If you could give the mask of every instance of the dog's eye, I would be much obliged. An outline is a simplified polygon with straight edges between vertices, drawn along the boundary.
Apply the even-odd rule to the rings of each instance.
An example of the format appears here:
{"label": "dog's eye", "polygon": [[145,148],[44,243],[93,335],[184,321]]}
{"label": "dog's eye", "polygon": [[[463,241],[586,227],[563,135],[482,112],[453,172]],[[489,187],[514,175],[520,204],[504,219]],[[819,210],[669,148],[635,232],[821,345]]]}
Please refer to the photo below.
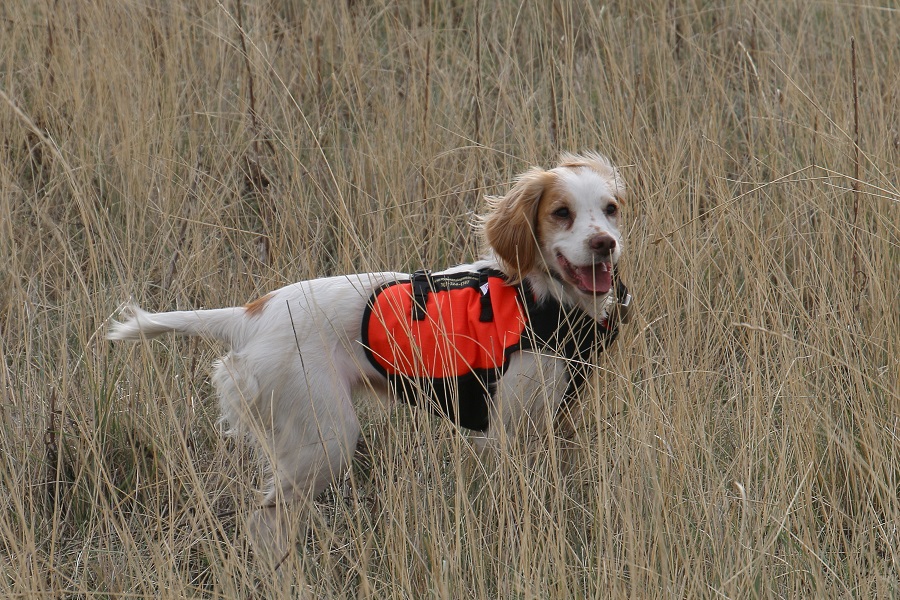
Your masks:
{"label": "dog's eye", "polygon": [[556,217],[562,219],[568,219],[570,216],[570,210],[566,207],[562,207],[555,210],[552,214]]}
{"label": "dog's eye", "polygon": [[617,214],[618,210],[618,206],[615,204],[610,203],[605,209],[605,214],[608,216],[614,216]]}

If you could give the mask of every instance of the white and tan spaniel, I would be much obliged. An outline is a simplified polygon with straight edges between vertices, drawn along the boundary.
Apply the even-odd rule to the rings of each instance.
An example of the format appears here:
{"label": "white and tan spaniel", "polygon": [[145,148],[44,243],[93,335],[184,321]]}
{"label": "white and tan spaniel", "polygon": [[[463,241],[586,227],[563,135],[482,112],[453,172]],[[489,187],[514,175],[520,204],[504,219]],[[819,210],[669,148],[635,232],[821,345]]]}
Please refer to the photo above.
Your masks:
{"label": "white and tan spaniel", "polygon": [[[597,153],[563,154],[557,167],[548,170],[533,168],[522,174],[504,197],[492,198],[482,224],[488,250],[485,259],[437,273],[361,273],[293,283],[240,307],[150,314],[134,306],[127,308],[126,321],[114,323],[107,336],[115,340],[138,340],[169,333],[206,336],[226,343],[231,351],[215,365],[212,379],[219,395],[222,415],[233,431],[247,434],[270,462],[272,475],[263,506],[255,517],[262,544],[277,554],[275,504],[313,498],[347,469],[361,430],[351,397],[362,386],[433,409],[476,431],[475,442],[484,447],[529,430],[546,430],[559,406],[584,381],[583,366],[590,350],[611,343],[618,323],[609,313],[628,304],[626,289],[614,279],[614,268],[623,253],[620,216],[627,189],[616,167]],[[387,289],[396,293],[384,303],[376,304],[374,293]]]}

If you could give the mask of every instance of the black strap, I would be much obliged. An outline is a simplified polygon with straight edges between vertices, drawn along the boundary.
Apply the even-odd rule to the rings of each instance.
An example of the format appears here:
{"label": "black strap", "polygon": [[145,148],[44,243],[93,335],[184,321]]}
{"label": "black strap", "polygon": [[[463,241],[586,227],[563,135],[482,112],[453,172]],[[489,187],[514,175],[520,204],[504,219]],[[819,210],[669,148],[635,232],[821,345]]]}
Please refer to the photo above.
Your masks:
{"label": "black strap", "polygon": [[426,317],[426,307],[428,296],[432,286],[430,271],[424,270],[419,270],[412,274],[411,280],[413,297],[412,316],[413,321],[423,321]]}
{"label": "black strap", "polygon": [[489,281],[488,283],[489,275],[488,270],[483,270],[479,272],[479,288],[481,292],[481,310],[479,318],[480,322],[492,322],[494,319],[494,314],[490,296]]}

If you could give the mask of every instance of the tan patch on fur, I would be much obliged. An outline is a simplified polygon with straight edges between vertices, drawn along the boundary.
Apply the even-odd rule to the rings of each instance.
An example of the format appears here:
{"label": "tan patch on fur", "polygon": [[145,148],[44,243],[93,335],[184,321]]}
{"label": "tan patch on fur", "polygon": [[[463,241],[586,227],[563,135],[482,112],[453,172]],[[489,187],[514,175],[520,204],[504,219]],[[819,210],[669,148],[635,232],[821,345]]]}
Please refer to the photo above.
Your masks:
{"label": "tan patch on fur", "polygon": [[534,226],[542,196],[555,178],[554,174],[538,168],[534,168],[519,176],[516,183],[506,195],[494,203],[492,210],[484,219],[484,231],[487,242],[492,248],[506,271],[512,278],[513,283],[519,282],[533,267],[538,254]]}
{"label": "tan patch on fur", "polygon": [[246,315],[252,317],[261,314],[265,306],[274,295],[274,291],[269,293],[245,305]]}
{"label": "tan patch on fur", "polygon": [[546,187],[541,197],[535,217],[535,233],[539,244],[543,244],[548,232],[555,230],[564,230],[571,226],[571,220],[567,221],[553,217],[551,214],[561,208],[568,208],[572,210],[565,194],[555,185],[551,184]]}

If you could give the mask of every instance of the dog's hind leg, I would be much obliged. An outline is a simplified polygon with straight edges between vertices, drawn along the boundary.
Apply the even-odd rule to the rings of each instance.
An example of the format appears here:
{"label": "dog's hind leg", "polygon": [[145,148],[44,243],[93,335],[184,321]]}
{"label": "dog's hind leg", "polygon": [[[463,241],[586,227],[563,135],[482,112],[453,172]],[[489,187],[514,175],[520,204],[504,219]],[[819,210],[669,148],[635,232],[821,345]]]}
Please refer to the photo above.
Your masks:
{"label": "dog's hind leg", "polygon": [[309,502],[341,476],[349,466],[360,434],[360,425],[351,402],[351,390],[347,378],[338,376],[333,366],[307,364],[307,368],[297,368],[295,376],[283,379],[280,388],[269,393],[270,402],[260,402],[261,406],[270,408],[269,418],[256,417],[267,422],[256,437],[262,452],[272,465],[272,479],[261,508],[251,517],[251,539],[257,551],[272,561],[280,561],[290,549],[296,537],[295,519],[289,516],[307,509]]}

